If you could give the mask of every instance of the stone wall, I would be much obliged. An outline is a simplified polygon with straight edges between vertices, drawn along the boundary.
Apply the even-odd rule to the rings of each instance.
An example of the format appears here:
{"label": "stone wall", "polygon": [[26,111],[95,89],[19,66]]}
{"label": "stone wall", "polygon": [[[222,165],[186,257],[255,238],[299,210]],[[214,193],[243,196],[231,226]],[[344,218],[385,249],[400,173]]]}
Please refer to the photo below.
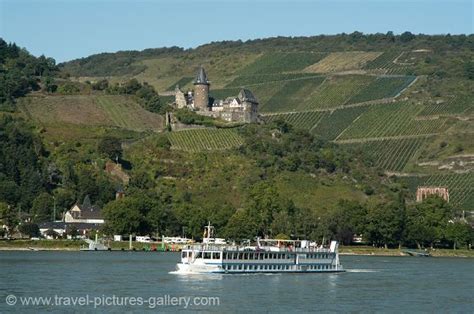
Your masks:
{"label": "stone wall", "polygon": [[449,193],[448,188],[444,187],[418,187],[417,189],[416,196],[416,200],[417,202],[421,202],[426,198],[429,196],[433,195],[437,195],[441,197],[448,202],[449,202]]}

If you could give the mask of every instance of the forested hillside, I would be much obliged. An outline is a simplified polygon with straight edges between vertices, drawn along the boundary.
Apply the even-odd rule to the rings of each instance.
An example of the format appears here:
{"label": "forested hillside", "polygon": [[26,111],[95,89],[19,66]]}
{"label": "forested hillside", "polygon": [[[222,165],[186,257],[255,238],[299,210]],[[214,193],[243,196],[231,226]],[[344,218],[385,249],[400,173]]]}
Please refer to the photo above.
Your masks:
{"label": "forested hillside", "polygon": [[[94,55],[55,66],[54,60],[34,57],[10,44],[2,45],[2,79],[6,82],[26,82],[20,87],[2,89],[2,130],[8,130],[0,152],[9,160],[17,147],[39,143],[27,156],[28,169],[38,178],[33,189],[23,178],[21,160],[12,166],[19,174],[0,169],[2,184],[20,187],[18,199],[2,196],[3,208],[19,209],[39,222],[51,216],[51,200],[55,197],[61,212],[88,193],[93,201],[103,206],[108,221],[106,233],[177,234],[185,227],[189,235],[199,236],[203,224],[210,219],[221,234],[236,239],[260,235],[320,238],[336,238],[348,244],[354,234],[365,233],[369,242],[382,245],[452,243],[453,237],[444,221],[474,210],[473,170],[474,158],[473,126],[474,112],[474,35],[429,36],[406,33],[396,36],[391,33],[366,35],[357,32],[351,34],[294,38],[280,37],[260,40],[212,43],[193,49],[165,48]],[[242,87],[249,89],[258,97],[262,123],[257,125],[233,126],[174,109],[169,105],[176,84],[184,90],[191,89],[196,68],[201,65],[205,67],[211,82],[211,93],[214,98],[234,97]],[[450,203],[434,199],[414,205],[414,193],[419,185],[447,186],[450,191]],[[182,123],[201,124],[201,128],[170,132],[164,125],[163,113],[173,110]],[[130,177],[128,184],[104,170],[109,159],[119,162]],[[124,188],[127,196],[124,200],[111,201],[116,188]],[[438,213],[424,226],[419,220],[433,210]],[[18,129],[30,139],[25,143],[17,135]],[[36,70],[21,65],[26,57]],[[113,150],[108,143],[118,143],[121,149]],[[44,59],[49,65],[41,71]]]}

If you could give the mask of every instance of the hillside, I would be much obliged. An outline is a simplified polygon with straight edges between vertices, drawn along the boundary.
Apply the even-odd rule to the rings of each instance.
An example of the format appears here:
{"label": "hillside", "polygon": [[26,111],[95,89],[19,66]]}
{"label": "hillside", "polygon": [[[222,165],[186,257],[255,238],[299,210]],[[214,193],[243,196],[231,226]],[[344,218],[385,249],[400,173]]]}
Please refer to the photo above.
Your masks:
{"label": "hillside", "polygon": [[[396,211],[413,209],[415,189],[421,185],[449,187],[453,212],[473,211],[474,117],[472,64],[472,36],[409,36],[369,35],[360,37],[356,34],[323,37],[266,39],[260,41],[215,43],[188,50],[176,48],[96,55],[62,64],[52,80],[37,76],[38,86],[24,97],[13,97],[12,109],[2,121],[11,146],[23,144],[15,128],[19,128],[41,146],[35,148],[39,159],[31,173],[36,171],[42,184],[31,185],[14,171],[1,178],[0,183],[10,188],[17,185],[30,191],[25,208],[36,208],[57,194],[63,210],[78,199],[89,193],[93,201],[103,205],[112,219],[117,211],[124,215],[107,232],[123,232],[130,222],[130,231],[178,234],[184,225],[193,236],[200,236],[200,226],[210,219],[230,237],[284,233],[319,238],[334,235],[345,241],[355,233],[367,232],[366,226],[400,214]],[[188,113],[188,118],[198,124],[171,131],[163,125],[165,111],[172,111],[176,117],[181,113],[167,105],[173,98],[173,89],[178,83],[183,90],[191,89],[196,68],[201,65],[205,67],[211,82],[211,95],[215,98],[235,96],[241,88],[249,88],[258,98],[262,123],[258,125],[227,125],[221,121],[196,121],[196,114]],[[107,173],[104,166],[111,159],[121,163],[130,180],[128,185]],[[125,187],[128,197],[124,203],[112,201],[114,189]],[[14,163],[14,148],[7,151],[9,160]],[[411,246],[417,240],[403,239]],[[399,243],[393,236],[389,244]]]}
{"label": "hillside", "polygon": [[[340,144],[351,149],[363,151],[372,158],[374,166],[381,168],[388,174],[400,176],[404,180],[427,176],[440,176],[456,173],[459,180],[467,180],[471,173],[474,151],[471,135],[473,131],[474,105],[472,94],[474,84],[461,60],[472,60],[473,36],[446,38],[442,36],[418,36],[409,40],[398,37],[391,41],[382,36],[370,43],[365,39],[348,36],[267,39],[261,41],[213,43],[193,50],[179,51],[162,56],[140,55],[130,59],[132,65],[143,68],[140,73],[130,72],[125,76],[107,75],[113,82],[135,77],[154,85],[160,93],[168,95],[177,83],[184,89],[191,89],[195,69],[202,64],[208,70],[211,81],[211,95],[217,99],[235,95],[242,86],[249,89],[259,98],[261,115],[267,123],[283,119],[296,128],[304,129],[317,136]],[[77,61],[62,65],[63,70],[79,74],[73,67]],[[460,203],[466,209],[474,205],[468,198],[461,197]],[[457,179],[444,183],[455,192]],[[78,80],[94,79],[89,76]],[[464,194],[473,192],[469,188]],[[93,63],[94,55],[88,60]]]}

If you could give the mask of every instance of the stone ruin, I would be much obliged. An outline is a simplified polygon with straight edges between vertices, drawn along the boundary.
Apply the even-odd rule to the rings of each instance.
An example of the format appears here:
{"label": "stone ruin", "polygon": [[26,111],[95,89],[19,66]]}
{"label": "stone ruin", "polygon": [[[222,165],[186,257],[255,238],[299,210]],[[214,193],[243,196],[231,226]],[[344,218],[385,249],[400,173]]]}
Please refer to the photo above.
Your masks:
{"label": "stone ruin", "polygon": [[445,201],[449,202],[449,192],[447,187],[429,187],[423,186],[417,188],[416,196],[416,200],[417,202],[421,202],[426,198],[429,196],[433,195],[437,195],[444,199]]}

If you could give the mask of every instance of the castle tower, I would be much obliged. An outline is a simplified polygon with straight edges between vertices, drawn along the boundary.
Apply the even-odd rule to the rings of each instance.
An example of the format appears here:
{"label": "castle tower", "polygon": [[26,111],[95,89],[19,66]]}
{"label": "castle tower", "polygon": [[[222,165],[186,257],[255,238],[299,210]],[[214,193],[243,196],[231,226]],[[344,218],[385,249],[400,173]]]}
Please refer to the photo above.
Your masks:
{"label": "castle tower", "polygon": [[210,84],[207,78],[204,68],[201,66],[198,71],[194,84],[195,88],[194,89],[194,106],[197,110],[202,111],[209,111],[209,88]]}

